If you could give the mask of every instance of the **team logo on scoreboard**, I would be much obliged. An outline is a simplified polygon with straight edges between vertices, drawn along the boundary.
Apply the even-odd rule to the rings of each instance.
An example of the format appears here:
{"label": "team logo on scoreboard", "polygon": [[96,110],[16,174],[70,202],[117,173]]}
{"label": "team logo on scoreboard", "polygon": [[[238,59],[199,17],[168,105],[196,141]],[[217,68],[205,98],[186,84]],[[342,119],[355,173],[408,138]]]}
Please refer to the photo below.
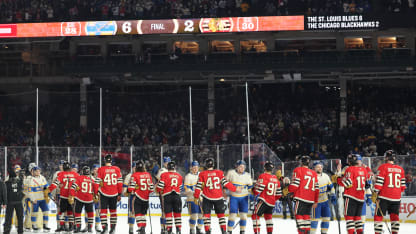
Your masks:
{"label": "team logo on scoreboard", "polygon": [[200,21],[200,29],[201,33],[206,33],[225,32],[232,32],[233,26],[233,22],[232,18],[202,18]]}
{"label": "team logo on scoreboard", "polygon": [[79,22],[62,22],[61,25],[61,35],[64,36],[80,36],[81,34],[81,23]]}
{"label": "team logo on scoreboard", "polygon": [[116,21],[89,21],[91,22],[86,22],[85,28],[86,34],[87,35],[91,36],[92,35],[100,36],[101,35],[115,35],[117,31],[117,25]]}

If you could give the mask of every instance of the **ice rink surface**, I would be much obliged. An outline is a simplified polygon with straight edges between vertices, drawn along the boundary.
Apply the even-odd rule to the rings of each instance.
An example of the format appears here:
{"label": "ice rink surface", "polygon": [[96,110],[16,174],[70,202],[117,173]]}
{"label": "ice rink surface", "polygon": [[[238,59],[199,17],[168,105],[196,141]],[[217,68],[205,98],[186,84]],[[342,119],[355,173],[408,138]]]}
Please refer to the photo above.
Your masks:
{"label": "ice rink surface", "polygon": [[[295,234],[297,233],[295,221],[289,219],[285,220],[278,218],[274,218],[274,234]],[[151,233],[156,234],[160,234],[160,218],[157,216],[152,216],[152,230],[149,225],[150,223],[148,219],[147,223],[146,233],[149,234]],[[128,234],[128,230],[127,217],[123,216],[118,218],[118,222],[116,234]],[[400,230],[399,234],[416,234],[416,224],[408,223],[401,223]],[[183,226],[182,229],[182,234],[189,234],[189,216],[183,216],[182,219]],[[212,224],[211,228],[213,234],[221,234],[218,224],[218,220],[216,217],[212,217]],[[338,234],[338,226],[337,221],[333,221],[330,223],[329,234]],[[374,231],[373,227],[374,223],[370,221],[365,223],[364,233],[372,234]],[[249,218],[246,233],[249,234],[253,233],[251,218],[250,220]],[[50,218],[50,224],[51,230],[55,230],[56,226],[55,218]],[[346,234],[346,226],[344,221],[341,221],[341,233]],[[261,223],[262,227],[261,232],[266,234],[265,224],[264,219],[261,219]],[[239,227],[237,227],[232,233],[239,234]],[[384,224],[384,232],[385,234],[389,233]],[[12,233],[17,233],[15,229],[13,229]],[[135,226],[135,231],[137,230],[137,226]],[[320,233],[319,229],[317,233]],[[30,232],[24,232],[27,233],[32,233]]]}

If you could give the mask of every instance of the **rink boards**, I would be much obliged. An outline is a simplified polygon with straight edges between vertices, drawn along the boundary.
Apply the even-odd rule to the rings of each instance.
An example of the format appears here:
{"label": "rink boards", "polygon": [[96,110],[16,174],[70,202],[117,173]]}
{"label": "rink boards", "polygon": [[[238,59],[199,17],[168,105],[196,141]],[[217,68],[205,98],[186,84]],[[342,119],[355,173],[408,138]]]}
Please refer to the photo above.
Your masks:
{"label": "rink boards", "polygon": [[[400,220],[410,223],[416,223],[416,212],[411,215],[407,217],[409,213],[415,209],[416,205],[416,197],[403,197],[402,199],[400,213]],[[155,216],[161,215],[161,211],[159,197],[153,196],[149,198],[149,203],[150,211],[151,215],[157,215]],[[118,215],[124,216],[128,214],[128,198],[124,196],[118,204],[117,211]],[[277,217],[282,217],[282,205],[280,201],[277,201],[273,214]],[[367,206],[367,220],[373,220],[374,214],[375,204],[372,204],[371,208]],[[182,197],[182,214],[187,215],[188,213],[188,209],[186,203],[186,197]],[[56,213],[56,208],[55,204],[51,201],[50,206],[52,213]],[[250,215],[252,213],[249,211]]]}
{"label": "rink boards", "polygon": [[[400,210],[400,221],[407,223],[416,223],[416,212],[410,215],[408,214],[415,209],[416,205],[416,197],[403,197],[402,200]],[[153,216],[161,216],[161,211],[159,197],[154,196],[149,199],[150,214]],[[123,196],[121,200],[117,206],[117,212],[119,216],[127,216],[128,212],[128,198]],[[274,217],[282,217],[282,205],[280,201],[277,201],[273,213]],[[367,212],[366,219],[369,221],[373,221],[374,212],[375,204],[372,204],[371,208],[367,206]],[[188,213],[188,209],[186,203],[186,197],[182,197],[182,214],[186,216]],[[56,212],[56,205],[52,200],[49,204],[51,216],[53,216]],[[291,216],[288,214],[289,218]],[[251,214],[251,211],[248,212]],[[3,212],[1,216],[3,216]]]}

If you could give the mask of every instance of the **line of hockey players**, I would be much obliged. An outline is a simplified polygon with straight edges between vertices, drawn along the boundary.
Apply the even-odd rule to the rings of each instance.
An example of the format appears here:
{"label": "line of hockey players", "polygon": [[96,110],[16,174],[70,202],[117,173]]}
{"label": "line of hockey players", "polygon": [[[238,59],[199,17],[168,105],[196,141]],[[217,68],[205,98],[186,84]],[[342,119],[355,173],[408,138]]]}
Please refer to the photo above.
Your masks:
{"label": "line of hockey players", "polygon": [[[104,156],[105,166],[94,165],[92,172],[87,165],[82,168],[80,176],[77,172],[77,166],[61,161],[60,171],[55,174],[53,182],[50,186],[36,165],[29,165],[30,174],[24,180],[26,195],[26,212],[32,223],[32,230],[38,231],[36,212],[41,209],[43,213],[43,230],[48,232],[48,202],[51,197],[58,206],[57,216],[58,226],[56,232],[92,232],[95,216],[95,229],[97,233],[115,233],[117,221],[117,203],[123,195],[128,197],[129,233],[133,233],[135,222],[140,234],[145,234],[146,218],[149,214],[149,195],[155,191],[161,200],[162,216],[160,222],[163,233],[181,233],[182,225],[182,205],[181,194],[186,194],[189,214],[190,234],[211,233],[211,211],[215,210],[222,233],[230,233],[238,227],[241,234],[246,230],[249,206],[252,210],[253,233],[260,233],[260,217],[264,217],[268,234],[273,233],[273,224],[272,213],[277,200],[282,197],[282,190],[286,192],[285,196],[294,200],[294,216],[299,234],[317,233],[319,219],[321,233],[327,233],[331,214],[330,205],[339,206],[338,198],[343,198],[344,214],[348,234],[363,233],[365,220],[365,204],[376,203],[376,210],[374,218],[375,234],[382,233],[384,215],[389,212],[391,222],[391,232],[395,234],[399,232],[399,211],[401,195],[405,188],[404,169],[394,163],[396,155],[391,149],[385,153],[385,164],[380,165],[374,178],[369,168],[362,164],[360,155],[354,154],[348,155],[347,166],[342,169],[339,163],[337,173],[331,178],[323,172],[323,164],[318,162],[314,163],[313,169],[308,168],[311,162],[310,156],[301,156],[300,166],[294,169],[291,179],[281,176],[281,170],[274,174],[275,166],[270,162],[264,162],[264,172],[254,181],[246,170],[246,163],[242,160],[237,161],[233,170],[228,171],[225,177],[223,171],[215,169],[214,159],[209,158],[204,161],[204,170],[200,172],[200,164],[196,161],[192,162],[189,173],[184,178],[175,170],[176,164],[168,157],[163,157],[163,166],[159,171],[154,182],[143,161],[134,162],[132,172],[126,176],[123,183],[120,169],[112,164],[112,156]],[[86,228],[81,231],[81,213],[84,207],[86,214]],[[227,206],[229,210],[228,223],[225,217]],[[227,194],[229,194],[228,206],[226,200]],[[111,216],[108,225],[108,212]]]}

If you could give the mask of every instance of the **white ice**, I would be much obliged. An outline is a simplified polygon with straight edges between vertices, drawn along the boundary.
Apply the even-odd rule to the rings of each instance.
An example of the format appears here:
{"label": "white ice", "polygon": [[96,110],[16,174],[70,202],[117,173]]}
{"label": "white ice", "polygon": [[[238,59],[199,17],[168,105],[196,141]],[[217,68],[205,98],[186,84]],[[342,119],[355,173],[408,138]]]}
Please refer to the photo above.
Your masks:
{"label": "white ice", "polygon": [[[295,221],[289,219],[285,220],[278,218],[274,218],[274,234],[295,234],[297,233]],[[156,216],[152,216],[152,230],[150,227],[150,223],[148,218],[147,223],[146,234],[160,234],[160,218]],[[119,234],[128,234],[128,230],[127,217],[123,216],[118,218],[118,223],[116,233]],[[406,223],[401,223],[400,230],[399,234],[416,234],[416,224]],[[182,216],[182,223],[183,225],[182,230],[182,234],[189,234],[189,216]],[[212,217],[211,225],[212,233],[217,234],[221,233],[218,223],[218,219],[216,217]],[[338,226],[337,221],[331,221],[329,230],[328,234],[338,234]],[[374,233],[373,222],[366,222],[364,232],[370,234]],[[253,233],[252,224],[251,219],[248,219],[246,233],[249,234]],[[56,229],[56,223],[54,218],[50,218],[49,225],[52,231]],[[267,233],[266,231],[264,219],[262,217],[261,222],[261,233]],[[346,226],[344,221],[341,221],[341,233],[346,234]],[[239,234],[239,227],[237,227],[232,233]],[[384,232],[385,234],[389,233],[384,224]],[[17,233],[15,229],[10,233]],[[135,234],[137,229],[137,226],[135,226]],[[320,233],[319,229],[317,233]],[[29,231],[24,233],[30,233]]]}

